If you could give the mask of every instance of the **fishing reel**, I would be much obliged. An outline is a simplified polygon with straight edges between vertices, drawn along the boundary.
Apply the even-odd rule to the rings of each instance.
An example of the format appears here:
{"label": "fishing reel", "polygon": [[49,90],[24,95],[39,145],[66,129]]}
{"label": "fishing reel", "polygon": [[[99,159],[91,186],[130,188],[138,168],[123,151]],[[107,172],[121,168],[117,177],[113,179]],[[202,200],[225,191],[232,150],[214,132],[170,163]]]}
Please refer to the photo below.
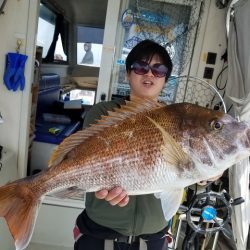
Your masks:
{"label": "fishing reel", "polygon": [[190,227],[192,228],[193,232],[192,239],[197,233],[202,234],[210,234],[215,233],[219,231],[222,231],[224,235],[228,238],[232,236],[231,232],[226,228],[226,224],[230,221],[232,212],[232,206],[238,205],[245,201],[242,197],[232,199],[228,193],[224,190],[220,192],[215,192],[211,191],[198,194],[190,205],[188,210],[186,213],[186,219]]}

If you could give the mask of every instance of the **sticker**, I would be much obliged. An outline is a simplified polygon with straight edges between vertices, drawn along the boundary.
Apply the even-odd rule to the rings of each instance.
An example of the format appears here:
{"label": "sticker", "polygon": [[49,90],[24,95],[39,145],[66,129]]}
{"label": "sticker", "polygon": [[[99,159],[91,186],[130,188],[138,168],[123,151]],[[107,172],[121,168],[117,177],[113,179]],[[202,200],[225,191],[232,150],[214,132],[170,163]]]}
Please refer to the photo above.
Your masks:
{"label": "sticker", "polygon": [[115,62],[119,65],[125,65],[125,60],[123,59],[117,59],[117,62]]}
{"label": "sticker", "polygon": [[127,28],[131,26],[133,24],[134,20],[134,15],[131,9],[126,9],[128,10],[125,10],[122,16],[122,21],[121,19],[122,25],[123,27]]}
{"label": "sticker", "polygon": [[137,13],[136,14],[136,18],[141,19],[141,21],[147,22],[148,23],[160,25],[164,27],[168,25],[169,23],[169,18],[167,16],[152,12],[148,11],[141,11]]}
{"label": "sticker", "polygon": [[140,42],[142,41],[142,39],[136,36],[133,36],[133,37],[127,40],[126,40],[124,44],[126,48],[131,49]]}

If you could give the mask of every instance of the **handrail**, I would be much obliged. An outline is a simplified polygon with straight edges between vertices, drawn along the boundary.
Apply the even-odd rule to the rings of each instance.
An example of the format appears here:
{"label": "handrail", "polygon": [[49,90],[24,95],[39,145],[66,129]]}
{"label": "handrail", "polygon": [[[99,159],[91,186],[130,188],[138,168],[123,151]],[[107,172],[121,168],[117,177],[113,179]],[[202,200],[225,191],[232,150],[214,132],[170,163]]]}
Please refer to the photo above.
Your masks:
{"label": "handrail", "polygon": [[224,112],[227,113],[227,111],[225,103],[221,95],[217,89],[211,84],[208,83],[208,82],[201,78],[194,76],[185,75],[181,75],[179,76],[172,76],[174,77],[169,80],[171,81],[175,79],[177,79],[179,82],[182,78],[184,83],[185,80],[185,85],[184,96],[180,98],[184,99],[183,100],[183,102],[185,101],[186,97],[187,90],[189,86],[187,85],[191,82],[192,82],[203,85],[203,86],[208,87],[208,89],[212,90],[214,94],[218,97],[221,102],[222,107]]}

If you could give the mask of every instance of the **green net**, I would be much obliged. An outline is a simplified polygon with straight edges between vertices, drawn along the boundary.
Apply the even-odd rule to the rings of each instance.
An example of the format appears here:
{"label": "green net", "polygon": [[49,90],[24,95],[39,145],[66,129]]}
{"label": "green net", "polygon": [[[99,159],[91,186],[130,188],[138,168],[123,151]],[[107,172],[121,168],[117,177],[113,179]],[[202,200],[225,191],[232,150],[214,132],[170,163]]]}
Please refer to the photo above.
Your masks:
{"label": "green net", "polygon": [[125,36],[125,47],[130,50],[135,44],[141,40],[148,39],[154,40],[164,46],[170,54],[174,67],[172,75],[180,75],[187,66],[191,59],[193,48],[199,29],[199,25],[202,15],[202,6],[200,0],[186,0],[180,1],[176,0],[170,1],[159,1],[138,0],[134,1],[130,1],[129,7],[134,15],[134,23]]}
{"label": "green net", "polygon": [[203,16],[203,1],[199,0],[143,0],[129,0],[127,5],[122,7],[120,14],[121,20],[120,30],[118,33],[120,38],[122,35],[122,41],[121,48],[118,48],[116,56],[118,59],[114,66],[112,78],[113,84],[112,94],[129,95],[130,91],[130,88],[126,78],[125,61],[127,55],[134,46],[141,41],[147,39],[153,40],[165,47],[171,57],[173,64],[172,76],[179,76],[183,74],[183,72],[188,72],[194,49],[196,39],[198,35],[202,16]]}

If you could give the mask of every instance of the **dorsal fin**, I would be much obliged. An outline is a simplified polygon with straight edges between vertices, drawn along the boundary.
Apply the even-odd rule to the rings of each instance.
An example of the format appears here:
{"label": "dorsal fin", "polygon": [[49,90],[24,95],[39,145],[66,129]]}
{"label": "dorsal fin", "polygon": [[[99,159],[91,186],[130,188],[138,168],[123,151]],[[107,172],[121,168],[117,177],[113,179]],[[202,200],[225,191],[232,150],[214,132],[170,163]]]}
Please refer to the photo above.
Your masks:
{"label": "dorsal fin", "polygon": [[69,152],[82,143],[87,139],[98,134],[106,128],[111,126],[116,125],[123,121],[127,118],[137,114],[142,113],[145,111],[150,111],[157,108],[163,107],[165,105],[150,99],[144,99],[136,97],[133,97],[131,101],[126,101],[126,105],[121,105],[121,108],[116,108],[115,111],[108,111],[108,115],[106,116],[103,115],[100,120],[98,120],[96,124],[93,124],[83,130],[79,131],[72,135],[68,137],[55,149],[50,158],[49,163],[49,167],[55,166],[61,162],[66,156]]}

